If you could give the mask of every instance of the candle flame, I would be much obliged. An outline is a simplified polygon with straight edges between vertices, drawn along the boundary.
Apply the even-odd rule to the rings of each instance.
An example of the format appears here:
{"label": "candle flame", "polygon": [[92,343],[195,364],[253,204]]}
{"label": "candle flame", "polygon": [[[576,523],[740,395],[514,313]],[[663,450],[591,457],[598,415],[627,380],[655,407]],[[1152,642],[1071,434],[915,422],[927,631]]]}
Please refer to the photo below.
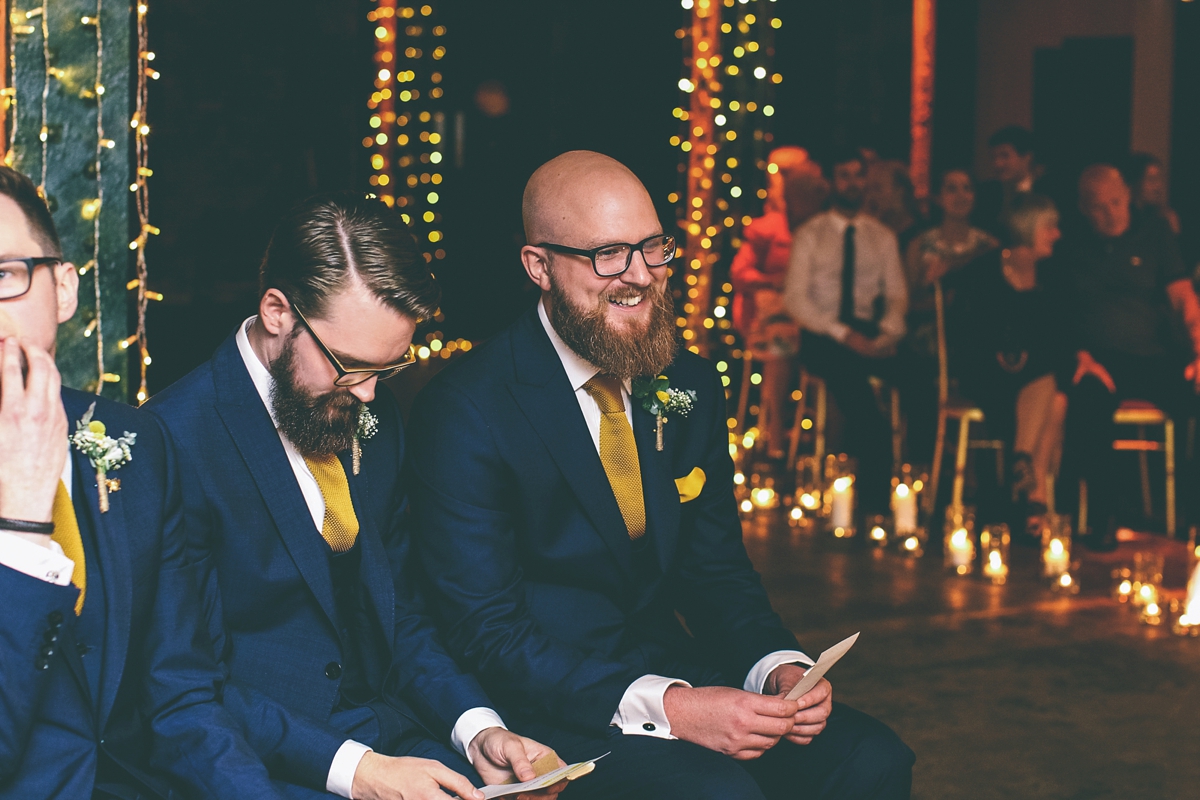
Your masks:
{"label": "candle flame", "polygon": [[907,550],[912,551],[917,549],[919,545],[919,541],[917,537],[913,536],[909,536],[904,542],[904,546]]}
{"label": "candle flame", "polygon": [[1059,585],[1065,588],[1072,586],[1073,580],[1069,573],[1063,573],[1059,579]]}
{"label": "candle flame", "polygon": [[992,569],[998,570],[1003,566],[1000,552],[996,551],[991,551],[989,554],[989,564]]}
{"label": "candle flame", "polygon": [[799,507],[793,507],[790,512],[790,515],[793,520],[799,520],[803,518],[803,510]]}
{"label": "candle flame", "polygon": [[871,530],[870,534],[872,539],[878,541],[883,541],[886,537],[886,532],[881,526],[874,526]]}
{"label": "candle flame", "polygon": [[812,509],[816,507],[818,502],[814,494],[806,493],[801,496],[801,503],[805,508]]}
{"label": "candle flame", "polygon": [[911,491],[910,487],[906,484],[902,483],[897,485],[895,492],[897,497],[902,499],[908,497]]}
{"label": "candle flame", "polygon": [[1061,556],[1064,552],[1064,546],[1061,540],[1056,538],[1052,538],[1049,543],[1049,549],[1051,554],[1055,556]]}
{"label": "candle flame", "polygon": [[1118,592],[1123,595],[1129,595],[1132,591],[1132,584],[1130,580],[1126,579],[1121,582],[1118,588]]}
{"label": "candle flame", "polygon": [[833,486],[834,490],[838,492],[844,492],[849,489],[853,481],[853,477],[845,476],[835,480]]}
{"label": "candle flame", "polygon": [[741,506],[740,505],[742,511],[748,513],[753,509],[753,505],[749,499],[747,499],[742,501]]}
{"label": "candle flame", "polygon": [[951,540],[951,546],[956,549],[964,549],[969,546],[968,534],[965,528],[959,528],[952,533]]}

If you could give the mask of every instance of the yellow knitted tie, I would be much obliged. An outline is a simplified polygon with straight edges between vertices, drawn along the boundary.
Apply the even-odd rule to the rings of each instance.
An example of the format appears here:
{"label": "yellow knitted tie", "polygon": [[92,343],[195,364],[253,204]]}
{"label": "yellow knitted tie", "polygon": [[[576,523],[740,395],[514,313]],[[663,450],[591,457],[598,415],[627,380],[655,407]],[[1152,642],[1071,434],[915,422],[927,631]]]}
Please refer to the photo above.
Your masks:
{"label": "yellow knitted tie", "polygon": [[637,540],[646,533],[646,512],[638,457],[634,435],[625,411],[621,382],[612,377],[597,375],[587,382],[583,387],[596,402],[602,414],[600,428],[600,457],[631,540]]}
{"label": "yellow knitted tie", "polygon": [[80,591],[75,606],[75,612],[78,616],[83,609],[86,587],[86,568],[84,548],[73,503],[64,483],[60,480],[53,503],[52,518],[55,528],[51,537],[62,549],[65,556],[75,563],[71,581]]}
{"label": "yellow knitted tie", "polygon": [[344,467],[335,454],[319,456],[306,456],[305,460],[317,483],[325,502],[325,512],[321,534],[335,553],[345,552],[353,546],[359,531],[359,524],[354,510]]}

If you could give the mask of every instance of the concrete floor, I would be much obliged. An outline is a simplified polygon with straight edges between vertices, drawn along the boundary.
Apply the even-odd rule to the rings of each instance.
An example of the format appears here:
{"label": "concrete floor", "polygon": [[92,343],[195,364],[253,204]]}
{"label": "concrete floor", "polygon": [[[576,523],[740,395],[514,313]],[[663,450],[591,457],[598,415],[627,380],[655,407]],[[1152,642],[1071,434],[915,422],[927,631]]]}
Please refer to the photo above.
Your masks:
{"label": "concrete floor", "polygon": [[863,633],[855,647],[829,674],[837,698],[888,722],[917,753],[913,798],[1064,798],[1159,798],[1200,799],[1200,638],[1180,639],[1165,628],[1142,627],[1130,609],[1110,599],[1112,567],[1132,564],[1134,550],[1159,549],[1167,554],[1166,586],[1182,589],[1186,570],[1184,546],[1143,535],[1104,557],[1083,553],[1079,596],[1060,598],[1037,580],[1037,549],[1013,549],[1013,568],[1007,585],[995,587],[975,576],[947,575],[937,546],[920,561],[870,548],[862,540],[848,544],[820,534],[791,532],[781,518],[765,524],[746,523],[746,544],[778,611],[812,656],[858,630]]}

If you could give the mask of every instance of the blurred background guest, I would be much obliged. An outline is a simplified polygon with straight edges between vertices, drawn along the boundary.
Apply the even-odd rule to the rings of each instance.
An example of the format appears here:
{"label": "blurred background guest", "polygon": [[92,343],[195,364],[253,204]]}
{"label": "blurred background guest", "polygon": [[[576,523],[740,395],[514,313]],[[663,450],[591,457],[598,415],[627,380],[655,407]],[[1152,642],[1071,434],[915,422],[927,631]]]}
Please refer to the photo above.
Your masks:
{"label": "blurred background guest", "polygon": [[858,460],[862,508],[867,514],[885,512],[890,489],[891,463],[889,423],[879,408],[870,377],[892,377],[897,344],[904,334],[907,291],[895,234],[875,218],[862,212],[866,172],[859,152],[851,149],[831,159],[832,208],[815,216],[795,231],[785,287],[785,307],[802,326],[801,363],[824,380],[845,420],[844,450]]}
{"label": "blurred background guest", "polygon": [[1122,169],[1122,176],[1131,191],[1133,208],[1139,211],[1148,210],[1161,216],[1176,236],[1180,235],[1180,222],[1177,213],[1169,206],[1165,175],[1162,163],[1155,155],[1139,152],[1131,155]]}
{"label": "blurred background guest", "polygon": [[905,252],[908,245],[922,228],[923,219],[915,198],[913,185],[906,164],[898,160],[881,160],[868,166],[864,202],[864,210],[886,225],[897,236],[900,252]]}
{"label": "blurred background guest", "polygon": [[[1080,209],[1087,223],[1082,230],[1063,239],[1057,307],[1069,317],[1071,345],[1076,357],[1067,423],[1063,489],[1068,498],[1080,478],[1088,480],[1089,520],[1094,533],[1087,543],[1102,550],[1115,547],[1116,464],[1112,444],[1116,431],[1112,415],[1122,401],[1134,399],[1150,402],[1180,420],[1194,405],[1194,390],[1200,386],[1200,306],[1168,222],[1157,212],[1131,210],[1131,191],[1119,171],[1109,164],[1094,164],[1083,171],[1079,183]],[[1187,335],[1175,335],[1181,320]]]}
{"label": "blurred background guest", "polygon": [[975,225],[994,234],[998,234],[1002,226],[1001,218],[1017,194],[1033,192],[1036,188],[1034,141],[1033,133],[1021,126],[1013,125],[998,129],[988,140],[988,153],[993,172],[993,179],[980,184],[978,188],[975,209],[972,219]]}
{"label": "blurred background guest", "polygon": [[1008,483],[1018,519],[1015,529],[1036,534],[1047,508],[1047,477],[1056,473],[1061,454],[1067,398],[1058,388],[1056,376],[1067,368],[1070,358],[1061,329],[1061,313],[1038,277],[1038,262],[1050,257],[1060,236],[1058,211],[1052,201],[1038,194],[1015,195],[1001,223],[1002,251],[991,249],[967,270],[953,316],[954,368],[964,395],[984,410],[988,433],[1012,446]]}
{"label": "blurred background guest", "polygon": [[910,459],[923,463],[931,457],[937,409],[936,384],[937,360],[937,340],[934,284],[941,279],[947,311],[955,301],[955,289],[964,273],[963,268],[997,246],[996,238],[981,229],[972,226],[969,221],[975,202],[974,184],[966,169],[953,168],[943,171],[938,180],[933,197],[935,225],[918,234],[909,244],[905,252],[905,268],[909,297],[906,335],[899,349],[904,366],[901,389],[907,422],[907,437]]}
{"label": "blurred background guest", "polygon": [[758,360],[763,362],[758,421],[771,458],[784,457],[784,426],[783,409],[799,344],[799,329],[783,307],[783,289],[794,230],[820,210],[829,191],[820,167],[802,147],[780,147],[768,155],[767,198],[762,216],[753,220],[743,231],[743,243],[732,261],[730,274],[734,292],[732,304],[734,325]]}

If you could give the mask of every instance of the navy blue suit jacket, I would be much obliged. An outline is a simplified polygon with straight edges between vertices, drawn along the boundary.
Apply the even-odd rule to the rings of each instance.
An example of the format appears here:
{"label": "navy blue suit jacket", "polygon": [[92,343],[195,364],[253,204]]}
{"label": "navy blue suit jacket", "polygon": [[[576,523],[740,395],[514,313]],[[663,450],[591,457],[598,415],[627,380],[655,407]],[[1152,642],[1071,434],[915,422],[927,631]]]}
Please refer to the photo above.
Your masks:
{"label": "navy blue suit jacket", "polygon": [[[344,645],[339,632],[327,546],[312,519],[273,422],[254,385],[232,334],[206,363],[154,398],[146,407],[162,419],[181,456],[186,532],[195,558],[207,568],[206,603],[217,652],[230,677],[224,704],[244,724],[249,743],[262,755],[273,775],[289,782],[323,789],[334,755],[353,729],[355,738],[371,746],[372,709],[338,710]],[[474,678],[462,673],[440,644],[407,572],[409,541],[403,526],[407,503],[399,481],[405,443],[399,410],[391,393],[382,386],[370,408],[379,421],[377,434],[362,443],[361,474],[353,475],[347,452],[342,456],[360,528],[362,576],[385,640],[379,649],[390,655],[391,667],[384,686],[376,687],[397,707],[408,709],[413,731],[445,741],[459,716],[470,708],[492,705]]]}
{"label": "navy blue suit jacket", "polygon": [[[655,419],[635,401],[634,422],[650,538],[658,574],[640,578],[624,522],[575,395],[534,308],[504,332],[437,376],[418,396],[410,421],[409,469],[418,548],[432,584],[449,647],[474,669],[497,702],[543,721],[598,733],[606,731],[627,687],[647,673],[682,678],[699,685],[741,681],[752,666],[769,652],[798,646],[774,612],[745,551],[732,488],[724,390],[711,363],[684,351],[666,371],[671,387],[697,391],[696,407],[686,419],[674,414],[665,426],[665,450],[655,448]],[[675,481],[701,468],[707,479],[699,496],[682,504]],[[684,616],[693,640],[675,614]]]}
{"label": "navy blue suit jacket", "polygon": [[131,461],[108,475],[120,481],[120,490],[109,493],[110,510],[100,514],[96,474],[87,457],[71,447],[76,489],[73,501],[80,522],[94,533],[93,567],[103,575],[99,586],[89,582],[87,601],[105,609],[94,639],[103,644],[85,658],[99,660],[98,693],[93,693],[76,638],[87,615],[77,618],[73,608],[79,591],[73,586],[57,586],[0,565],[0,798],[89,798],[99,777],[129,796],[168,796],[169,788],[143,772],[151,738],[164,763],[176,764],[189,797],[276,797],[260,759],[251,751],[218,700],[220,677],[200,608],[193,567],[185,560],[179,477],[171,450],[156,419],[134,409],[65,388],[62,395],[71,430],[94,400],[96,416],[115,437],[126,431],[137,433]]}

